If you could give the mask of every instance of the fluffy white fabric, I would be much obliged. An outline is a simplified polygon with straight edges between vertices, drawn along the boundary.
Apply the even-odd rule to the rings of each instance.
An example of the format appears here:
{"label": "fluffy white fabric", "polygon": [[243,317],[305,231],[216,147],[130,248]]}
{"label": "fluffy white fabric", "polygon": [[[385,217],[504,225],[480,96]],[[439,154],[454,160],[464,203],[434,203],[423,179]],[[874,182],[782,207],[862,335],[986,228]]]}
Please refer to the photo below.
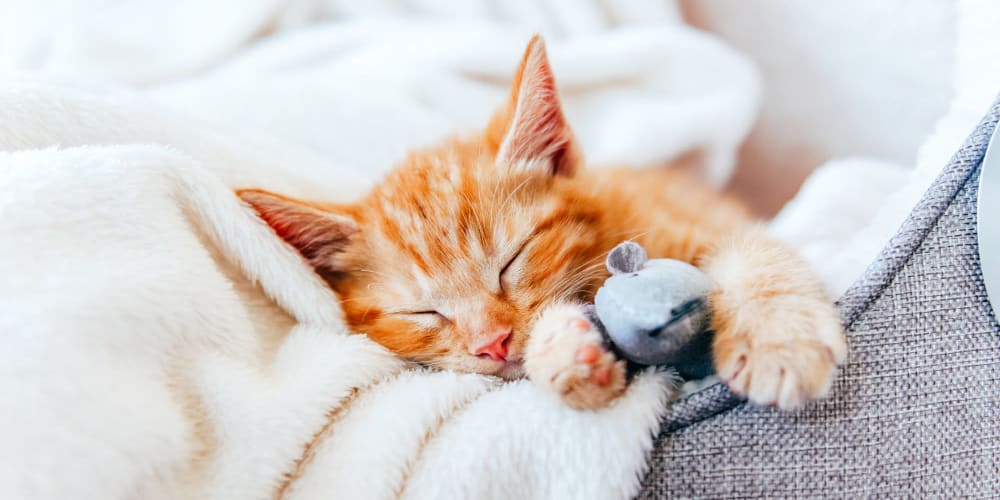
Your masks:
{"label": "fluffy white fabric", "polygon": [[670,388],[663,374],[645,374],[619,403],[599,413],[575,412],[527,382],[503,385],[487,377],[414,371],[364,337],[345,334],[333,296],[308,267],[196,160],[162,147],[133,145],[21,151],[0,155],[2,261],[2,356],[0,417],[5,437],[0,457],[0,489],[6,498],[260,498],[282,492],[283,498],[314,498],[338,494],[349,498],[426,497],[551,497],[555,491],[578,497],[625,497],[633,494]]}
{"label": "fluffy white fabric", "polygon": [[347,335],[331,291],[230,192],[233,187],[263,186],[292,195],[345,200],[358,195],[411,147],[429,143],[457,129],[480,126],[502,97],[523,46],[534,29],[547,34],[553,63],[572,119],[591,159],[599,163],[658,164],[695,149],[705,152],[707,177],[721,183],[755,114],[758,82],[751,65],[712,38],[683,27],[668,2],[633,0],[618,3],[549,1],[385,2],[188,1],[169,2],[25,2],[12,5],[0,21],[0,66],[28,74],[6,77],[0,88],[0,335],[0,496],[7,498],[393,498],[627,498],[634,494],[671,388],[664,374],[646,373],[616,405],[599,412],[573,412],[527,382],[502,385],[486,377],[414,370],[362,336]]}

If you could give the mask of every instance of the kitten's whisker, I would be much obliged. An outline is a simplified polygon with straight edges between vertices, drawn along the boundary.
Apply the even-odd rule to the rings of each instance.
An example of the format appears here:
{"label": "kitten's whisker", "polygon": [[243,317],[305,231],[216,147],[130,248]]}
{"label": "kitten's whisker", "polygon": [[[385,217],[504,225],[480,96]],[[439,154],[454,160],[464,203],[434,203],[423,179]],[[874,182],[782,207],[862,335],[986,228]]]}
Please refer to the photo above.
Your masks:
{"label": "kitten's whisker", "polygon": [[531,180],[531,177],[527,177],[519,183],[516,187],[509,192],[505,200],[501,205],[501,211],[506,208],[513,198],[514,195],[524,186]]}
{"label": "kitten's whisker", "polygon": [[[629,240],[631,241],[646,235],[656,230],[656,228],[652,228],[642,231],[636,233],[632,233],[631,235],[624,238],[623,241]],[[623,231],[618,234],[627,235],[631,233],[631,231]]]}
{"label": "kitten's whisker", "polygon": [[339,300],[338,302],[339,304],[343,304],[365,300],[366,300],[366,298],[356,297],[355,298],[343,299]]}
{"label": "kitten's whisker", "polygon": [[558,280],[551,288],[559,300],[564,300],[568,297],[577,294],[586,287],[592,286],[593,282],[602,276],[605,272],[603,268],[603,262],[599,262],[568,273]]}
{"label": "kitten's whisker", "polygon": [[[471,225],[475,228],[488,227],[492,227],[494,214],[488,214],[485,217],[480,210],[479,203],[472,199],[471,194],[461,194],[466,206],[470,208],[472,212],[473,224]],[[480,193],[480,197],[482,197],[482,193]],[[481,235],[473,235],[476,236],[483,236]]]}
{"label": "kitten's whisker", "polygon": [[359,272],[364,272],[376,275],[377,276],[384,278],[391,278],[391,276],[381,272],[370,269],[364,268],[357,268],[356,270]]}
{"label": "kitten's whisker", "polygon": [[590,267],[595,265],[604,266],[607,255],[602,253],[594,257],[581,264],[578,268]]}

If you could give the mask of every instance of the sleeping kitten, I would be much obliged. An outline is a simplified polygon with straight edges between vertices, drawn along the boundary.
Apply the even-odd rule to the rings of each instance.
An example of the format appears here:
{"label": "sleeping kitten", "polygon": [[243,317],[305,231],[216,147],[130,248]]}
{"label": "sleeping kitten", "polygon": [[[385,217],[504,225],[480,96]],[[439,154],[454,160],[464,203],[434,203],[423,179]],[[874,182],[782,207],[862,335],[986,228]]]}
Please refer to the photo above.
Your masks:
{"label": "sleeping kitten", "polygon": [[603,347],[601,338],[576,304],[590,301],[605,277],[604,255],[619,242],[630,238],[647,248],[651,258],[668,257],[695,263],[719,284],[713,297],[714,359],[718,374],[736,392],[756,403],[792,408],[827,392],[836,367],[846,353],[839,316],[806,264],[790,249],[766,237],[741,206],[678,172],[662,170],[587,170],[562,111],[542,39],[536,36],[528,45],[507,100],[480,134],[457,138],[412,154],[359,203],[350,205],[298,200],[260,190],[238,192],[284,240],[296,247],[340,296],[348,325],[402,356],[438,368],[518,378],[526,375],[574,408],[593,409],[605,406],[625,390],[625,365]]}

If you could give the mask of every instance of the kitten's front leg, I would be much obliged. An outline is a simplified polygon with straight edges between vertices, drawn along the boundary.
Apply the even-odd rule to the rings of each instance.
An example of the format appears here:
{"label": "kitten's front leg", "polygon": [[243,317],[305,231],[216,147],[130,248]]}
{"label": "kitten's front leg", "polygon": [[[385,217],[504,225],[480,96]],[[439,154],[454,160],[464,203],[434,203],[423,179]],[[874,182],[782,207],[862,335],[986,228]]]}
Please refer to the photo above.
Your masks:
{"label": "kitten's front leg", "polygon": [[525,353],[525,368],[529,378],[537,385],[554,393],[566,404],[572,408],[590,410],[603,408],[623,393],[625,388],[625,362],[616,358],[605,346],[603,336],[589,320],[582,306],[574,304],[557,304],[548,308],[535,323],[528,338]]}
{"label": "kitten's front leg", "polygon": [[712,297],[714,339],[713,355],[717,373],[734,392],[745,396],[752,402],[787,409],[797,408],[809,400],[827,395],[837,366],[846,357],[846,347],[839,313],[823,291],[820,281],[811,271],[806,263],[791,250],[766,238],[762,233],[748,232],[721,244],[701,259],[701,267],[717,282],[718,290]]}

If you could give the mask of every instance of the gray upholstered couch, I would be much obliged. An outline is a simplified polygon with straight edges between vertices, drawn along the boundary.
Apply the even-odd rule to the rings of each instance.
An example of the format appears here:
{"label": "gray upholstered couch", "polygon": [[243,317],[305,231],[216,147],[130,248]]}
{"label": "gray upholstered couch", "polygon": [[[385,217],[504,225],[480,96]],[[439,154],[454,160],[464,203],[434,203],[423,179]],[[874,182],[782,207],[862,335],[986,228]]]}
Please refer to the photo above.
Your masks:
{"label": "gray upholstered couch", "polygon": [[850,358],[834,384],[832,397],[795,414],[748,406],[717,384],[676,402],[657,440],[640,498],[795,497],[897,497],[1000,498],[1000,326],[985,292],[976,237],[976,196],[982,160],[1000,114],[997,103],[949,163],[881,255],[839,301],[849,334]]}

